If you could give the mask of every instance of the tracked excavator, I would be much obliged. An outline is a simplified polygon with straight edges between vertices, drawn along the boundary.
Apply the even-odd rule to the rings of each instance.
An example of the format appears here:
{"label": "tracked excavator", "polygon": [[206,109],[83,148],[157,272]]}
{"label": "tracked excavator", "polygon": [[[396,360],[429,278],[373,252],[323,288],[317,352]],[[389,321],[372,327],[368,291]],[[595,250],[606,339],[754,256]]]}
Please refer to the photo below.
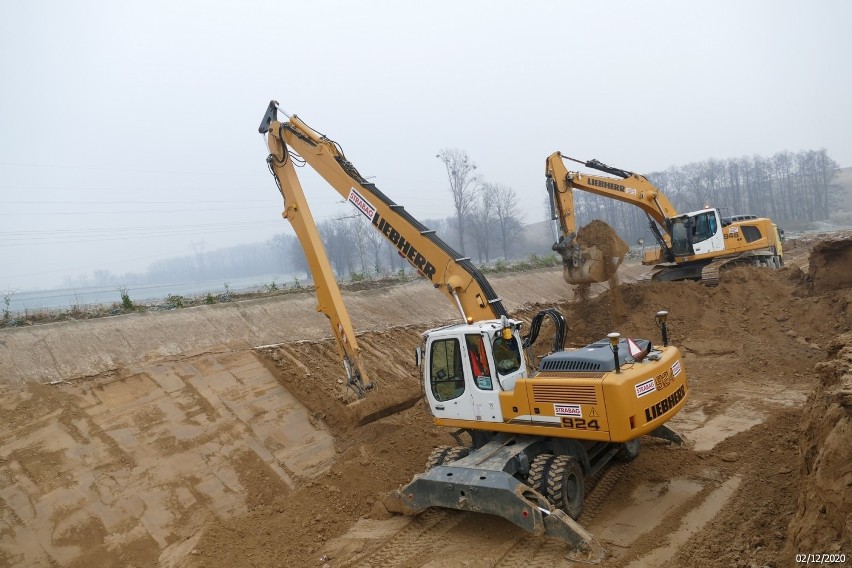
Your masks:
{"label": "tracked excavator", "polygon": [[[425,331],[415,354],[421,377],[422,396],[438,425],[450,428],[457,445],[437,447],[429,457],[426,471],[382,501],[391,512],[417,514],[433,506],[501,516],[533,534],[557,538],[571,545],[573,552],[587,560],[603,553],[600,545],[576,520],[583,508],[585,478],[602,470],[612,459],[631,460],[639,451],[641,435],[650,435],[681,443],[681,438],[665,424],[683,407],[688,395],[687,377],[678,348],[669,345],[665,310],[655,314],[662,342],[621,337],[617,332],[579,349],[564,349],[567,321],[556,309],[545,309],[531,319],[529,333],[522,334],[523,321],[510,316],[489,282],[469,259],[463,257],[360,174],[336,143],[295,116],[286,115],[272,100],[258,130],[265,135],[269,151],[267,162],[286,204],[283,214],[292,224],[306,254],[317,287],[318,309],[329,317],[351,388],[362,396],[370,396],[370,382],[362,366],[354,332],[295,171],[295,165],[310,165],[388,240],[412,266],[457,308],[460,322]],[[553,322],[554,334],[551,353],[539,359],[531,351],[544,321]]]}
{"label": "tracked excavator", "polygon": [[[722,216],[717,208],[707,208],[683,214],[677,212],[667,197],[644,176],[604,164],[597,160],[585,161],[567,157],[556,151],[546,159],[547,188],[552,208],[552,217],[559,225],[559,241],[552,246],[563,258],[564,278],[571,284],[601,282],[609,279],[623,260],[629,247],[604,222],[577,230],[574,212],[573,190],[578,190],[636,205],[646,213],[651,231],[658,245],[645,252],[643,264],[653,266],[651,280],[658,281],[693,280],[715,285],[720,270],[739,265],[763,266],[776,269],[783,266],[782,233],[770,219],[747,215]],[[569,160],[616,177],[592,175],[568,170],[564,160]]]}

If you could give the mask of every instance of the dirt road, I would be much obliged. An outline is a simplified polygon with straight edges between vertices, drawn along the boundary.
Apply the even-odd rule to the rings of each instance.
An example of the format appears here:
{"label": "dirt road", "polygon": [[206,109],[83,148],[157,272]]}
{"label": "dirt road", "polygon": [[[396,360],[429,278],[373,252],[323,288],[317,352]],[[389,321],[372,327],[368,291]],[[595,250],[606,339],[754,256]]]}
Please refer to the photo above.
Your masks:
{"label": "dirt road", "polygon": [[[288,326],[286,341],[279,346],[254,348],[262,338],[239,335],[228,342],[193,337],[194,354],[121,351],[94,377],[68,379],[55,385],[22,382],[6,360],[0,392],[0,566],[331,566],[479,567],[573,565],[563,544],[531,538],[504,519],[436,509],[414,518],[388,515],[380,498],[420,471],[431,448],[452,441],[446,432],[433,426],[422,402],[406,412],[357,429],[352,424],[359,414],[419,391],[412,354],[423,326],[405,326],[405,299],[429,314],[431,301],[417,289],[362,292],[358,318],[370,322],[360,340],[379,389],[355,410],[343,405],[336,350],[331,341],[299,336],[299,325]],[[528,319],[539,306],[524,306],[524,296],[542,305],[558,304],[569,320],[570,344],[585,344],[613,331],[658,340],[653,313],[668,308],[673,342],[684,350],[692,397],[673,425],[688,436],[691,445],[680,448],[646,437],[639,458],[590,480],[582,522],[605,546],[609,554],[600,566],[794,566],[796,552],[852,553],[850,538],[852,443],[849,410],[852,397],[852,244],[847,240],[832,246],[819,245],[808,275],[811,241],[792,247],[784,270],[735,269],[714,289],[692,283],[622,284],[618,302],[607,293],[573,305],[557,271],[517,275],[493,282],[513,311]],[[24,341],[6,329],[0,335],[1,345]],[[59,341],[63,328],[43,332],[42,341]],[[103,335],[96,335],[103,351],[112,349]]]}

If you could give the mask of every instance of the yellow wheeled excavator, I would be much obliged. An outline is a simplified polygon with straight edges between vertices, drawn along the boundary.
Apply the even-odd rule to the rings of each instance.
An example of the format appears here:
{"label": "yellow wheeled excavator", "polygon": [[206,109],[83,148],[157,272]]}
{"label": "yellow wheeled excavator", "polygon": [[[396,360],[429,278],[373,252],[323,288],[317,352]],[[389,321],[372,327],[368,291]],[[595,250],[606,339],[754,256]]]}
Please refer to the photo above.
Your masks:
{"label": "yellow wheeled excavator", "polygon": [[[601,470],[613,459],[630,460],[638,454],[640,436],[651,435],[677,442],[682,441],[666,424],[683,406],[688,395],[687,377],[678,348],[668,345],[666,311],[655,315],[662,342],[620,337],[618,332],[580,349],[564,350],[567,322],[556,309],[543,310],[531,320],[529,334],[522,334],[523,321],[509,317],[499,297],[478,269],[360,174],[336,143],[292,115],[280,120],[278,103],[272,101],[258,130],[266,136],[269,153],[267,161],[285,201],[284,216],[291,222],[302,245],[317,286],[319,310],[329,316],[349,381],[357,392],[368,396],[370,383],[360,363],[354,332],[293,166],[307,163],[379,231],[413,267],[457,308],[460,322],[425,331],[415,356],[421,372],[422,394],[437,424],[453,429],[458,446],[436,448],[429,459],[426,470],[383,502],[392,511],[413,515],[435,506],[499,515],[532,533],[560,539],[582,552],[599,550],[594,538],[575,521],[583,508],[584,478]],[[531,349],[546,318],[554,323],[552,352],[541,359],[535,370]]]}
{"label": "yellow wheeled excavator", "polygon": [[[552,217],[558,222],[560,238],[552,248],[562,256],[566,281],[573,284],[599,282],[609,279],[629,248],[614,232],[594,231],[584,238],[583,229],[577,230],[574,209],[573,191],[578,190],[636,205],[647,214],[650,228],[659,246],[646,251],[642,264],[654,266],[651,278],[656,281],[692,280],[716,283],[720,269],[743,264],[776,268],[783,266],[782,233],[770,219],[747,215],[722,216],[717,208],[707,208],[683,214],[678,213],[667,197],[642,175],[606,165],[597,160],[585,161],[567,157],[556,151],[546,159],[547,188],[553,211]],[[564,163],[566,159],[618,177],[597,176],[568,170]]]}

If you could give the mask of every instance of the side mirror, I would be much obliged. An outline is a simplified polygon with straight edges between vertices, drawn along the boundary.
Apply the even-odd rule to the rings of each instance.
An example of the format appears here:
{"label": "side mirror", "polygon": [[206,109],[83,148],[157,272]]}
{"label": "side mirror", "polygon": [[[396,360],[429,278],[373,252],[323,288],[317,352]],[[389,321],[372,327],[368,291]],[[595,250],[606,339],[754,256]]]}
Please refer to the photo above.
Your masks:
{"label": "side mirror", "polygon": [[417,367],[420,367],[422,363],[422,356],[423,358],[422,350],[421,346],[417,346],[414,351],[415,353],[415,363]]}

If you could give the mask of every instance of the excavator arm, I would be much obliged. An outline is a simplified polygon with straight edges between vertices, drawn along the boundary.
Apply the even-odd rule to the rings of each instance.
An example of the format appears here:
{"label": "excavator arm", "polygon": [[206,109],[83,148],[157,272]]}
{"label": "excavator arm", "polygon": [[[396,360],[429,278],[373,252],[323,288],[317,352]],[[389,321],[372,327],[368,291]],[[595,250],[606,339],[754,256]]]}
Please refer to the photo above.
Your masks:
{"label": "excavator arm", "polygon": [[267,164],[275,179],[284,201],[282,216],[290,222],[302,246],[314,283],[317,299],[317,310],[328,318],[347,377],[347,384],[355,393],[358,398],[362,398],[367,390],[372,389],[372,382],[362,364],[360,356],[361,352],[348,311],[344,303],[329,260],[294,167],[294,160],[279,137],[273,136],[270,132],[267,141],[270,153],[267,159]]}
{"label": "excavator arm", "polygon": [[[547,187],[554,210],[553,218],[559,223],[559,241],[552,247],[563,257],[565,279],[572,284],[599,282],[609,279],[623,260],[628,248],[612,229],[602,223],[594,226],[595,231],[584,239],[582,233],[578,234],[575,216],[573,193],[575,189],[632,204],[643,210],[649,218],[650,226],[666,257],[671,255],[667,235],[670,223],[669,219],[678,214],[666,196],[661,192],[642,175],[608,166],[596,160],[584,161],[566,157],[557,151],[546,159]],[[569,171],[564,163],[565,159],[614,175],[618,178],[591,175]]]}
{"label": "excavator arm", "polygon": [[[292,169],[293,153],[302,159],[318,173],[345,199],[354,205],[386,239],[422,276],[426,278],[458,308],[463,319],[468,322],[499,318],[507,314],[502,302],[486,279],[468,258],[463,257],[436,235],[383,193],[372,183],[368,182],[346,158],[339,145],[308,126],[295,115],[282,122],[278,120],[278,104],[272,101],[258,131],[266,134],[270,153],[269,162],[272,170],[282,187],[294,187],[298,182]],[[299,236],[306,253],[313,256],[318,249],[316,243]],[[296,202],[295,207],[307,213],[307,204]],[[319,266],[321,272],[330,274],[330,268]]]}
{"label": "excavator arm", "polygon": [[[556,195],[556,204],[564,232],[576,232],[573,210],[573,197],[572,190],[577,189],[597,195],[614,199],[634,205],[640,208],[662,227],[667,227],[668,219],[679,215],[666,196],[642,175],[607,166],[597,160],[583,161],[565,157],[558,151],[547,157],[546,174],[547,178],[553,181]],[[565,158],[594,169],[616,175],[621,179],[570,172],[564,164]]]}
{"label": "excavator arm", "polygon": [[413,267],[456,305],[463,320],[468,323],[507,316],[506,311],[490,284],[468,258],[464,258],[422,224],[386,196],[373,184],[367,181],[347,159],[339,145],[308,126],[296,116],[288,116],[286,122],[278,119],[278,102],[271,101],[258,130],[265,135],[269,151],[267,162],[284,200],[283,217],[290,221],[304,251],[315,285],[318,302],[317,310],[328,317],[347,376],[347,383],[361,398],[373,385],[361,361],[359,348],[353,326],[294,167],[307,163],[362,214]]}

